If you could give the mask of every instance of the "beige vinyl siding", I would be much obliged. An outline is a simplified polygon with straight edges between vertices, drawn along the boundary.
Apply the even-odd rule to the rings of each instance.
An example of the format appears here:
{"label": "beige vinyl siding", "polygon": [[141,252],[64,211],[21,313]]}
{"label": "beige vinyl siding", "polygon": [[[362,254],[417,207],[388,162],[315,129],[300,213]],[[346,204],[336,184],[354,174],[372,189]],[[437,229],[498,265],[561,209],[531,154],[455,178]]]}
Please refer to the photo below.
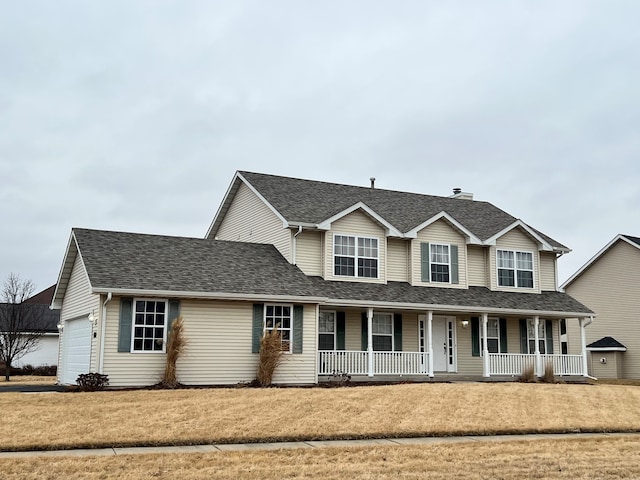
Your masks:
{"label": "beige vinyl siding", "polygon": [[415,313],[407,313],[402,313],[402,326],[403,330],[402,335],[402,351],[409,352],[419,352],[419,336],[418,315]]}
{"label": "beige vinyl siding", "polygon": [[[594,342],[605,336],[611,336],[626,346],[627,350],[622,357],[622,378],[640,378],[640,299],[640,250],[622,241],[618,241],[566,288],[566,292],[598,314],[592,324],[586,328],[587,344]],[[580,344],[580,332],[576,326],[568,330],[569,346],[572,351]]]}
{"label": "beige vinyl siding", "polygon": [[476,357],[472,355],[472,336],[471,317],[465,317],[458,317],[457,320],[467,319],[470,323],[468,328],[462,328],[458,325],[456,325],[457,342],[457,373],[460,375],[473,375],[482,376],[483,368],[482,357]]}
{"label": "beige vinyl siding", "polygon": [[[74,262],[68,284],[64,296],[60,313],[61,324],[63,324],[67,321],[81,317],[88,317],[92,312],[97,319],[99,312],[99,295],[91,294],[91,286],[84,265],[80,256],[78,254]],[[97,364],[97,355],[99,338],[92,338],[91,351],[91,369],[94,370]],[[58,363],[60,370],[58,373],[58,380],[60,380],[64,366],[61,358],[64,333],[64,329],[59,341]],[[93,332],[98,330],[94,325]]]}
{"label": "beige vinyl siding", "polygon": [[[579,323],[579,319],[575,318],[566,318],[567,330],[567,342],[568,354],[577,355],[582,353],[582,348],[581,335]],[[587,334],[587,338],[590,338],[589,333],[594,324],[593,322],[586,330]],[[587,340],[587,344],[598,339],[603,337],[599,337],[592,340]]]}
{"label": "beige vinyl siding", "polygon": [[361,334],[362,318],[362,311],[356,310],[347,310],[345,313],[345,350],[350,351],[362,351],[362,338]]}
{"label": "beige vinyl siding", "polygon": [[540,287],[541,291],[556,291],[556,257],[555,253],[539,252],[540,264]]}
{"label": "beige vinyl siding", "polygon": [[467,248],[467,258],[468,280],[469,286],[478,286],[489,287],[490,284],[488,272],[489,268],[488,263],[488,258],[489,248],[483,247],[468,245]]}
{"label": "beige vinyl siding", "polygon": [[[336,221],[331,225],[331,229],[325,233],[325,279],[343,281],[352,281],[374,283],[386,283],[386,237],[385,230],[376,222],[361,211],[357,210]],[[378,238],[378,278],[363,278],[340,276],[334,275],[334,257],[333,253],[334,235],[345,235],[374,238]]]}
{"label": "beige vinyl siding", "polygon": [[[180,313],[184,320],[187,345],[183,356],[178,363],[178,381],[188,385],[224,385],[250,381],[255,378],[258,359],[258,354],[252,353],[253,302],[230,302],[199,300],[181,300]],[[111,386],[137,386],[154,384],[161,380],[164,369],[166,353],[117,353],[118,341],[120,298],[114,298],[108,308],[104,374],[108,374]],[[314,305],[305,305],[303,317],[303,354],[286,354],[274,378],[275,383],[310,384],[315,382],[316,357],[315,353],[316,337],[316,310]]]}
{"label": "beige vinyl siding", "polygon": [[216,238],[222,240],[238,241],[254,243],[273,244],[287,260],[291,262],[291,250],[292,234],[288,228],[284,228],[283,223],[267,205],[248,187],[242,182],[219,228]]}
{"label": "beige vinyl siding", "polygon": [[408,261],[410,250],[410,242],[405,240],[393,239],[388,239],[387,244],[387,280],[392,281],[409,282]]}
{"label": "beige vinyl siding", "polygon": [[324,236],[324,232],[312,231],[305,230],[295,238],[296,246],[296,264],[306,275],[317,276],[322,276],[323,272],[322,259],[322,252],[323,254],[322,244]]}
{"label": "beige vinyl siding", "polygon": [[[508,291],[522,293],[540,293],[540,261],[537,243],[527,234],[521,228],[515,228],[496,240],[496,247],[490,247],[490,267],[491,289],[504,291]],[[499,287],[497,283],[497,273],[496,250],[512,250],[532,253],[534,270],[533,274],[534,284],[534,288]]]}
{"label": "beige vinyl siding", "polygon": [[[411,245],[412,276],[411,281],[412,285],[460,288],[467,288],[467,263],[466,242],[464,237],[455,229],[450,224],[443,220],[439,220],[426,227],[417,234],[417,238],[412,240]],[[422,282],[421,275],[421,242],[445,244],[453,244],[458,246],[459,276],[459,284],[449,284],[434,282]]]}

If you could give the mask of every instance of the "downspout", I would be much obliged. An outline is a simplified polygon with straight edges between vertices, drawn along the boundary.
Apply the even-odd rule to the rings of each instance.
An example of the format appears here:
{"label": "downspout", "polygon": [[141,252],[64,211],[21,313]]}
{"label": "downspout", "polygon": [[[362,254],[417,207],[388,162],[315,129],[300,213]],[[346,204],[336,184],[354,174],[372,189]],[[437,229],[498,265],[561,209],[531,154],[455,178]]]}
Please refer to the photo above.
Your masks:
{"label": "downspout", "polygon": [[105,338],[106,332],[106,323],[107,307],[107,303],[111,301],[112,297],[112,292],[108,292],[106,299],[102,305],[101,324],[100,352],[99,359],[99,364],[98,373],[102,374],[103,372]]}
{"label": "downspout", "polygon": [[298,225],[298,230],[293,236],[293,242],[292,251],[293,249],[292,256],[292,263],[293,265],[297,265],[297,244],[296,240],[298,235],[302,233],[303,229],[302,225]]}
{"label": "downspout", "polygon": [[583,377],[597,380],[597,378],[589,375],[588,372],[587,352],[586,347],[586,335],[585,328],[593,322],[593,316],[590,316],[586,321],[582,318],[579,319],[580,325],[581,336],[582,346],[583,368]]}

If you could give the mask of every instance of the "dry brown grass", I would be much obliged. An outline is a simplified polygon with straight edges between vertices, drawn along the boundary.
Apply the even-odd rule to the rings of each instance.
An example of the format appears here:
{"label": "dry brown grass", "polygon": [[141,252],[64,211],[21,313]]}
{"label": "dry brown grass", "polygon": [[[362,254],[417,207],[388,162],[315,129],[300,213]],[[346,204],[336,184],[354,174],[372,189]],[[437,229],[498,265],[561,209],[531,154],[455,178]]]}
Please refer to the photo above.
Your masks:
{"label": "dry brown grass", "polygon": [[276,329],[268,331],[261,337],[260,345],[259,360],[256,378],[260,386],[265,387],[270,386],[276,369],[281,364],[283,357],[282,342],[280,332]]}
{"label": "dry brown grass", "polygon": [[26,395],[15,393],[0,394],[0,410],[4,413],[0,426],[0,450],[137,445],[232,443],[310,439],[362,438],[406,436],[527,432],[604,431],[640,431],[640,388],[631,386],[503,383],[466,383],[462,384],[413,384],[350,388],[194,389],[43,394]]}
{"label": "dry brown grass", "polygon": [[462,478],[473,480],[496,478],[511,480],[527,478],[548,479],[640,478],[640,436],[624,438],[586,439],[450,443],[428,445],[333,448],[167,455],[145,455],[109,457],[43,457],[0,460],[1,477],[7,480],[30,479],[93,479],[116,478],[127,480],[154,478],[167,479],[179,478],[192,479],[240,479],[247,478],[268,480],[298,478],[337,480],[345,478],[355,479],[415,479],[422,478],[439,479]]}
{"label": "dry brown grass", "polygon": [[56,382],[56,376],[35,376],[25,375],[23,376],[11,376],[10,382],[6,382],[4,376],[0,377],[0,384],[4,384],[9,385],[16,383],[20,383],[21,385],[34,384],[40,385],[47,384],[54,385]]}
{"label": "dry brown grass", "polygon": [[168,337],[165,369],[162,382],[162,385],[169,388],[174,388],[178,386],[177,373],[176,367],[177,361],[185,349],[187,342],[184,333],[184,326],[183,317],[180,316],[173,321]]}

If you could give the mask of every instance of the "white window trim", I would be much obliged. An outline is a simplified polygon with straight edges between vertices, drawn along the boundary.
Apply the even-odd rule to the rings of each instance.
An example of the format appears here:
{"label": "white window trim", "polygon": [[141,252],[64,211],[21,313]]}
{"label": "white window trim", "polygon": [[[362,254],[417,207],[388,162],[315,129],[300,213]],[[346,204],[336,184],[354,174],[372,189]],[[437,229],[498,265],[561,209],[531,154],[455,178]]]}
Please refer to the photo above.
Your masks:
{"label": "white window trim", "polygon": [[[363,236],[341,233],[333,233],[332,256],[332,274],[334,277],[347,278],[378,279],[380,278],[380,255],[381,243],[378,237]],[[335,256],[348,257],[352,257],[349,255],[337,255],[335,252],[336,238],[337,236],[354,238],[355,249],[353,258],[354,258],[354,276],[346,275],[335,275]],[[377,262],[377,274],[375,277],[361,276],[358,275],[358,259],[375,259]],[[358,239],[364,239],[375,240],[377,243],[377,257],[359,256],[358,253]]]}
{"label": "white window trim", "polygon": [[[337,346],[337,311],[333,310],[320,310],[319,315],[324,313],[328,313],[333,314],[334,322],[334,332],[325,332],[320,330],[320,319],[318,319],[318,340],[320,335],[326,335],[333,334],[333,343],[334,347],[333,350],[321,350],[324,351],[335,351]],[[318,346],[318,350],[320,350],[319,348]]]}
{"label": "white window trim", "polygon": [[[166,348],[168,329],[167,329],[169,318],[169,304],[168,299],[146,298],[140,297],[142,298],[134,298],[132,304],[131,334],[130,353],[139,354],[155,354],[166,353]],[[136,326],[135,322],[136,308],[136,303],[139,301],[152,301],[157,303],[164,302],[165,304],[165,320],[163,328],[162,350],[134,350],[135,330]],[[146,328],[143,325],[142,328]]]}
{"label": "white window trim", "polygon": [[[530,290],[536,289],[536,256],[533,251],[509,249],[507,248],[496,248],[495,258],[496,274],[496,284],[498,288],[514,288]],[[504,269],[507,270],[513,270],[514,274],[514,286],[510,286],[500,285],[500,278],[499,271],[500,269],[498,259],[498,251],[511,252],[514,254],[514,269]],[[517,253],[524,253],[531,254],[532,260],[532,270],[517,269]],[[518,287],[517,272],[520,271],[532,271],[532,279],[533,287]]]}
{"label": "white window trim", "polygon": [[[547,335],[546,328],[546,319],[539,319],[539,329],[542,329],[542,334],[538,333],[538,341],[542,340],[544,342],[545,350],[544,354],[548,354],[548,349],[547,340],[546,333]],[[535,328],[534,319],[526,319],[527,323],[527,348],[529,354],[534,354],[536,349],[534,344],[534,351],[530,351],[530,341],[533,341],[535,345],[535,331],[533,337],[529,337],[529,325],[531,324],[532,328]]]}
{"label": "white window trim", "polygon": [[[429,243],[429,275],[430,283],[451,284],[452,278],[451,255],[451,244],[441,243],[437,243]],[[433,279],[431,267],[433,265],[445,265],[445,263],[432,262],[432,246],[443,246],[447,247],[447,251],[448,263],[447,262],[449,280],[448,282],[444,282]]]}
{"label": "white window trim", "polygon": [[[395,335],[394,314],[387,312],[374,312],[372,320],[372,343],[373,341],[373,337],[377,336],[384,337],[391,337],[391,352],[395,352]],[[382,333],[373,333],[373,321],[376,315],[381,316],[390,317],[391,332],[390,334]],[[374,350],[377,351],[379,350]]]}
{"label": "white window trim", "polygon": [[287,329],[280,328],[279,331],[288,330],[289,332],[289,350],[283,350],[283,354],[293,354],[293,349],[294,319],[293,304],[272,303],[264,304],[263,313],[263,336],[267,330],[266,326],[267,314],[268,307],[289,307],[289,323],[290,327]]}
{"label": "white window trim", "polygon": [[[496,320],[497,324],[497,333],[498,333],[496,337],[487,335],[487,339],[498,339],[498,354],[507,353],[501,351],[500,322],[500,318],[496,317],[488,317],[488,321]],[[480,318],[479,330],[480,352],[480,356],[484,355],[483,341],[484,335],[483,336],[484,330],[482,326],[482,319]],[[488,332],[488,327],[487,330]]]}

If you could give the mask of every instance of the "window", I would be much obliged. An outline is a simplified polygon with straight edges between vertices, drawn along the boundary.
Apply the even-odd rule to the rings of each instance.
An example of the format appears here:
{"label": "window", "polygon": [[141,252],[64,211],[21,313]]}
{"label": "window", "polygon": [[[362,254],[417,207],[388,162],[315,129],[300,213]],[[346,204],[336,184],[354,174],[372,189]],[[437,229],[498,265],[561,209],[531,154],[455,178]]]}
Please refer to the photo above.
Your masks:
{"label": "window", "polygon": [[437,244],[430,244],[430,273],[432,282],[437,282],[450,283],[450,264],[449,245]]}
{"label": "window", "polygon": [[134,310],[132,344],[132,351],[145,352],[163,352],[166,338],[167,309],[167,302],[164,300],[136,300]]}
{"label": "window", "polygon": [[383,313],[374,313],[372,321],[372,328],[373,350],[376,351],[393,351],[393,318],[391,314]]}
{"label": "window", "polygon": [[292,324],[292,307],[289,305],[266,305],[265,311],[264,328],[264,333],[266,333],[274,330],[278,331],[281,337],[282,346],[282,350],[286,352],[291,352]]}
{"label": "window", "polygon": [[498,285],[504,287],[533,288],[534,284],[533,279],[533,253],[527,252],[504,250],[497,250]]}
{"label": "window", "polygon": [[334,275],[339,276],[346,276],[368,278],[378,278],[378,239],[374,238],[349,236],[343,235],[334,235]]}
{"label": "window", "polygon": [[[505,352],[501,352],[500,325],[500,320],[497,318],[489,317],[487,324],[487,346],[489,353],[507,353]],[[483,344],[483,329],[480,321],[479,330],[480,350],[481,356],[484,349]]]}
{"label": "window", "polygon": [[336,313],[332,311],[320,311],[319,320],[319,337],[318,350],[335,350],[336,342]]}
{"label": "window", "polygon": [[[533,319],[527,319],[527,329],[528,351],[529,354],[535,354],[535,323]],[[539,350],[541,354],[545,354],[547,350],[546,347],[546,324],[545,320],[539,320],[538,327],[538,332]]]}

